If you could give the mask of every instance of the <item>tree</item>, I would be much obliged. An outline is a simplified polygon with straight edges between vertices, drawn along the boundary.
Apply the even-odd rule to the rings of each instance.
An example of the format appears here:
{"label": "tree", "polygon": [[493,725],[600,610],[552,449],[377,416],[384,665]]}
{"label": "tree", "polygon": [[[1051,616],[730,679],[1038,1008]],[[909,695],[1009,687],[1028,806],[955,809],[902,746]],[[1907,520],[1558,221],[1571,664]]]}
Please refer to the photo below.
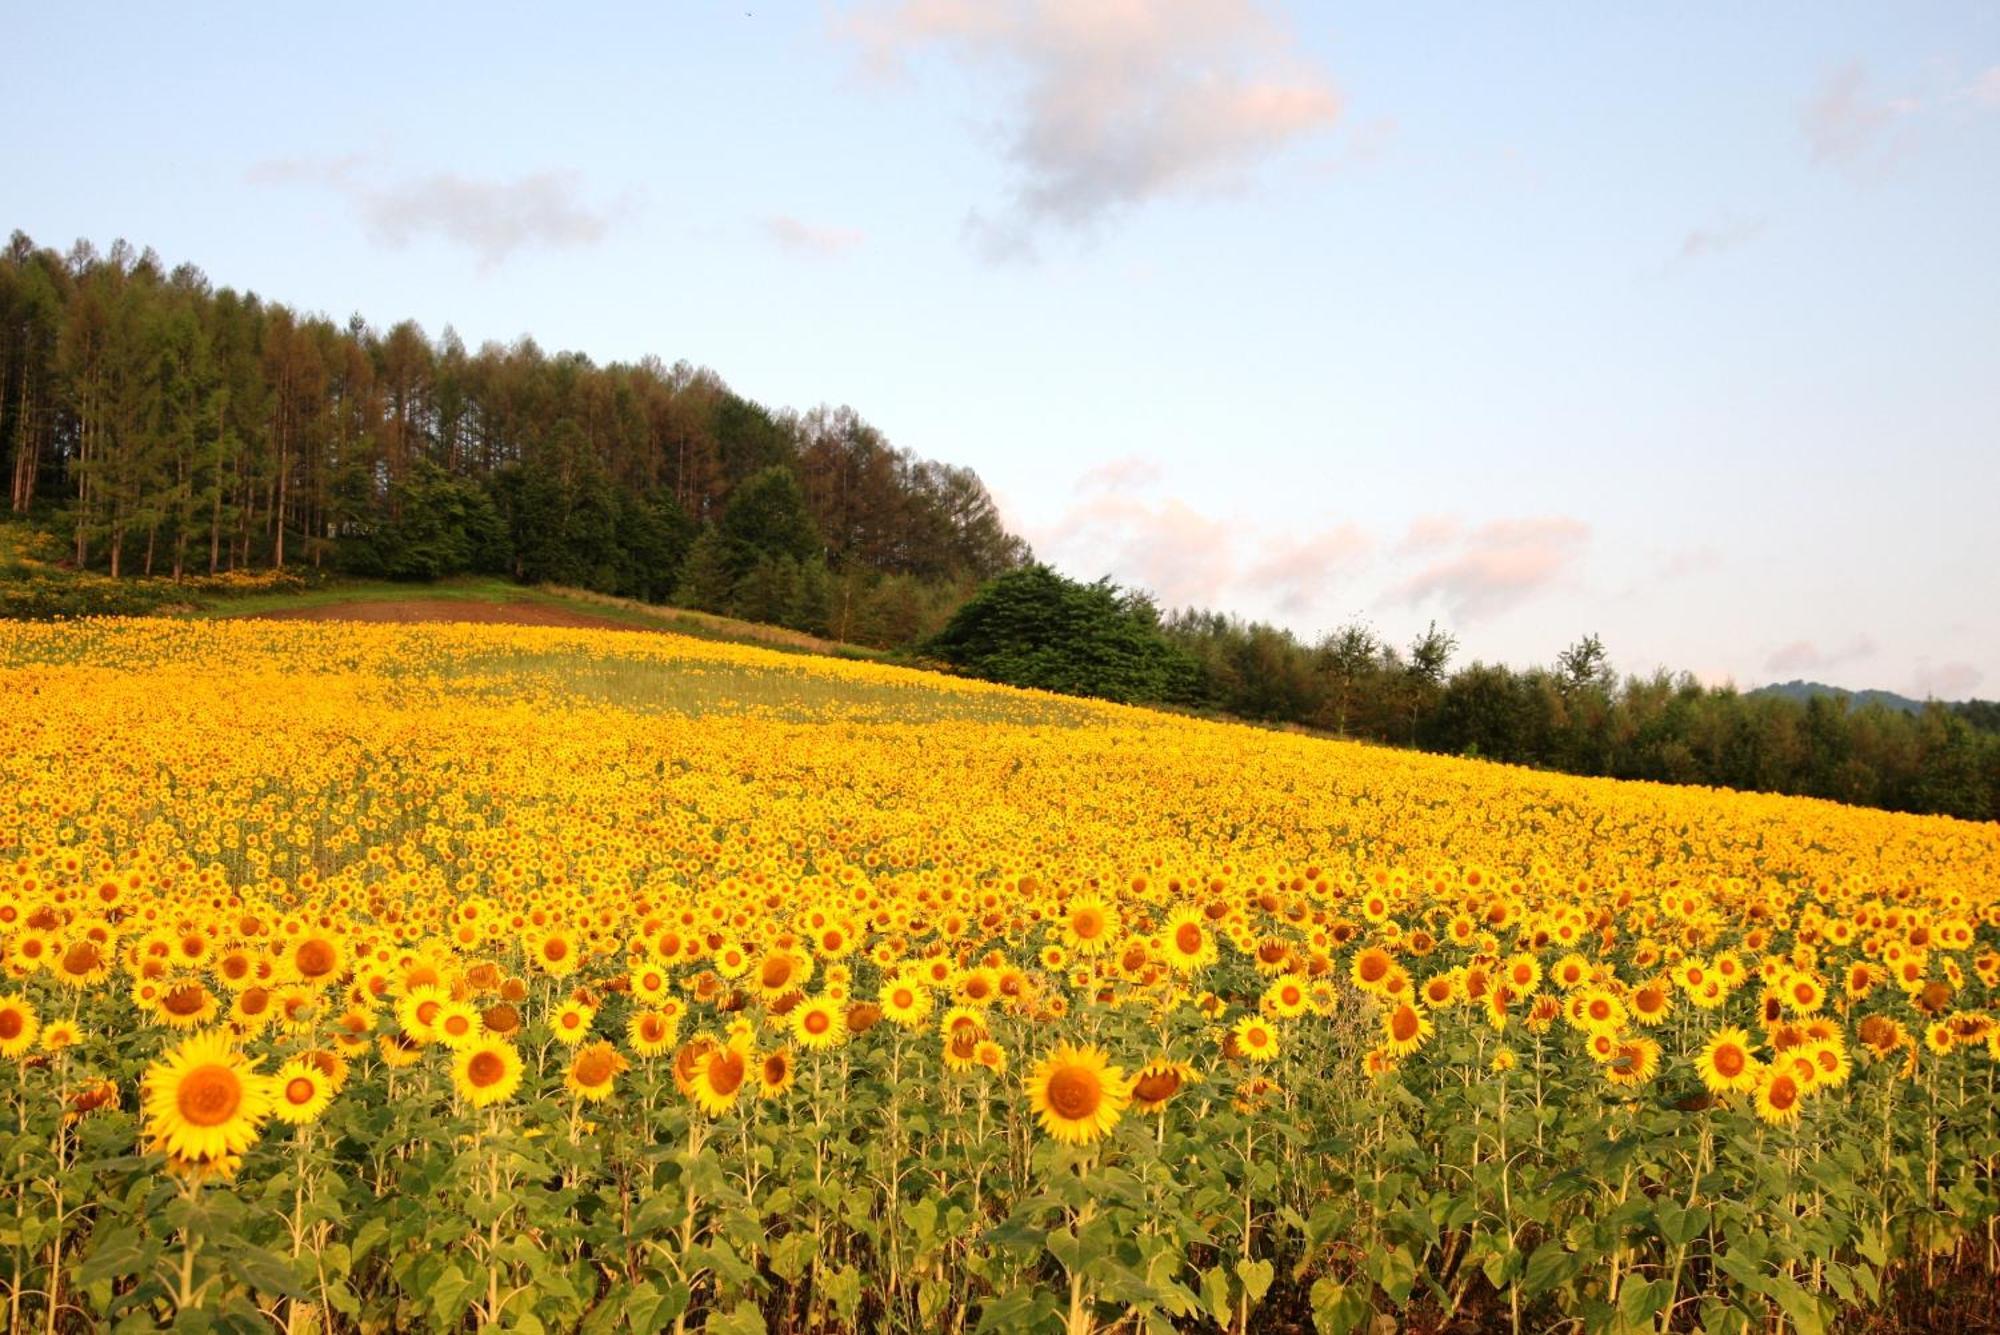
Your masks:
{"label": "tree", "polygon": [[771,466],[751,476],[736,489],[716,528],[730,550],[732,563],[739,574],[746,573],[760,557],[786,557],[800,563],[822,554],[821,540],[795,475],[783,466]]}
{"label": "tree", "polygon": [[1106,579],[1087,585],[1063,578],[1046,565],[1035,564],[999,577],[980,590],[925,647],[927,652],[978,676],[1011,684],[1123,701],[1161,701],[1183,698],[1193,680],[1192,664],[1163,637],[1149,603],[1126,595]]}

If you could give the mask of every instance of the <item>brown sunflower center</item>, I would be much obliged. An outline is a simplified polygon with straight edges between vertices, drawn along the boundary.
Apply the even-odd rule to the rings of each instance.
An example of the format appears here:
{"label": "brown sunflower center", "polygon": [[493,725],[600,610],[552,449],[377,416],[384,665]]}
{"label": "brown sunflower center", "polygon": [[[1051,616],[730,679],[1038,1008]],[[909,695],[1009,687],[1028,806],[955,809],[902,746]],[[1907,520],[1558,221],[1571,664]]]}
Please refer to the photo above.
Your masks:
{"label": "brown sunflower center", "polygon": [[1397,1009],[1392,1018],[1390,1027],[1392,1036],[1397,1042],[1408,1042],[1416,1037],[1420,1029],[1420,1019],[1414,1010],[1406,1005]]}
{"label": "brown sunflower center", "polygon": [[235,1113],[243,1099],[243,1086],[236,1072],[227,1065],[209,1064],[190,1070],[180,1081],[176,1097],[177,1107],[182,1117],[196,1127],[213,1127],[226,1123]]}
{"label": "brown sunflower center", "polygon": [[467,1079],[474,1087],[485,1088],[494,1085],[504,1078],[506,1070],[504,1059],[494,1051],[487,1050],[475,1053],[467,1064]]}
{"label": "brown sunflower center", "polygon": [[1714,1058],[1715,1069],[1724,1077],[1732,1079],[1741,1074],[1746,1064],[1746,1056],[1739,1047],[1731,1044],[1720,1047],[1716,1052]]}
{"label": "brown sunflower center", "polygon": [[301,944],[295,954],[294,961],[300,973],[307,978],[317,978],[329,973],[334,967],[336,956],[331,944],[319,938],[312,938]]}
{"label": "brown sunflower center", "polygon": [[741,1054],[730,1049],[711,1055],[707,1064],[706,1077],[710,1088],[718,1095],[725,1097],[733,1093],[741,1086],[745,1073],[745,1061]]}
{"label": "brown sunflower center", "polygon": [[1139,1077],[1134,1086],[1135,1096],[1141,1101],[1151,1103],[1161,1102],[1173,1096],[1181,1086],[1181,1076],[1177,1070],[1148,1071]]}
{"label": "brown sunflower center", "polygon": [[1204,940],[1201,926],[1192,922],[1187,922],[1180,925],[1176,930],[1174,939],[1177,949],[1185,954],[1192,955],[1200,952]]}
{"label": "brown sunflower center", "polygon": [[300,1106],[308,1103],[313,1099],[317,1087],[313,1081],[303,1076],[295,1076],[285,1085],[284,1096],[289,1105]]}
{"label": "brown sunflower center", "polygon": [[1059,1116],[1067,1120],[1079,1120],[1093,1115],[1099,1107],[1102,1093],[1100,1081],[1095,1072],[1085,1066],[1068,1064],[1055,1071],[1048,1080],[1046,1094],[1048,1104]]}

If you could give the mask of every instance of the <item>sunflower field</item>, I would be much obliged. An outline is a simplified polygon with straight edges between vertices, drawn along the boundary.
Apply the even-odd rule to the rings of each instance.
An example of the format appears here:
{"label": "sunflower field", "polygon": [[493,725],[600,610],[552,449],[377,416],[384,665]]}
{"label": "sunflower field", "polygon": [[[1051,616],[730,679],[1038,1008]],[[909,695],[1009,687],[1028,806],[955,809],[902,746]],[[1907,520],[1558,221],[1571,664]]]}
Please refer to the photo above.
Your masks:
{"label": "sunflower field", "polygon": [[18,1330],[467,1331],[1814,1331],[1963,1328],[1990,1319],[2000,1262],[2000,828],[1794,799],[1568,778],[657,634],[528,628],[130,619],[0,628],[0,1329]]}

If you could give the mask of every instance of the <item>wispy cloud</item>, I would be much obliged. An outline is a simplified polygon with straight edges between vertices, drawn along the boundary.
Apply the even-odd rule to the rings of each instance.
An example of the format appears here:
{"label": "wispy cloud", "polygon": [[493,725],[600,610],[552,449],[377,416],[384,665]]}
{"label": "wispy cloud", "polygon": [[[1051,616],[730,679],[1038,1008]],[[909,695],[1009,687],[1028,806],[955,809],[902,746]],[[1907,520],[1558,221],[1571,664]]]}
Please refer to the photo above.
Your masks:
{"label": "wispy cloud", "polygon": [[1765,229],[1765,222],[1761,217],[1747,218],[1730,217],[1714,227],[1691,228],[1685,235],[1670,262],[1670,266],[1684,265],[1736,249],[1757,239]]}
{"label": "wispy cloud", "polygon": [[877,0],[848,14],[839,26],[877,72],[897,71],[911,54],[938,47],[969,67],[998,69],[1012,80],[1008,103],[994,130],[1016,173],[1012,204],[996,217],[976,208],[967,218],[966,235],[992,258],[1032,254],[1034,233],[1045,224],[1084,230],[1119,212],[1164,196],[1240,188],[1258,163],[1292,143],[1334,124],[1342,103],[1329,78],[1302,56],[1288,28],[1248,0]]}
{"label": "wispy cloud", "polygon": [[581,177],[571,170],[535,172],[508,180],[486,180],[448,171],[392,178],[377,164],[360,154],[327,159],[282,159],[256,164],[246,175],[250,183],[275,186],[298,185],[331,190],[347,201],[377,244],[400,248],[423,236],[435,236],[473,253],[483,271],[497,266],[519,250],[536,247],[561,248],[595,244],[606,235],[619,208],[594,207],[583,202]]}
{"label": "wispy cloud", "polygon": [[1979,107],[1989,109],[2000,109],[2000,63],[1988,68],[1976,77],[1963,91],[1964,98]]}
{"label": "wispy cloud", "polygon": [[1393,589],[1390,597],[1412,605],[1435,601],[1455,620],[1470,621],[1500,613],[1549,588],[1573,570],[1588,545],[1592,530],[1583,520],[1562,516],[1494,520],[1471,528],[1452,517],[1432,516],[1415,521],[1400,548],[1406,555],[1425,557],[1423,566]]}
{"label": "wispy cloud", "polygon": [[768,238],[782,248],[796,252],[826,256],[839,255],[860,246],[865,240],[865,234],[857,229],[810,225],[794,217],[781,215],[765,219],[764,229]]}
{"label": "wispy cloud", "polygon": [[1801,125],[1814,163],[1865,177],[1878,175],[1889,169],[1910,145],[1907,118],[1921,108],[1921,101],[1912,97],[1884,98],[1872,89],[1867,72],[1859,62],[1852,62],[1831,73],[1801,111]]}
{"label": "wispy cloud", "polygon": [[1351,578],[1374,544],[1357,526],[1342,522],[1274,536],[1256,526],[1208,514],[1180,498],[1150,494],[1163,475],[1156,464],[1134,455],[1097,464],[1079,479],[1070,505],[1053,524],[1024,526],[1034,548],[1068,570],[1091,577],[1105,573],[1152,591],[1163,604],[1238,611],[1263,605],[1287,616],[1304,617],[1319,610],[1338,585]]}
{"label": "wispy cloud", "polygon": [[1878,651],[1878,645],[1872,637],[1863,632],[1831,648],[1822,649],[1815,642],[1804,640],[1793,641],[1774,651],[1766,661],[1767,670],[1775,674],[1796,676],[1803,673],[1818,672],[1872,658]]}
{"label": "wispy cloud", "polygon": [[1970,698],[1985,678],[1985,672],[1970,663],[1962,661],[1951,661],[1934,665],[1926,658],[1919,665],[1913,679],[1912,690],[1916,697],[1952,701]]}

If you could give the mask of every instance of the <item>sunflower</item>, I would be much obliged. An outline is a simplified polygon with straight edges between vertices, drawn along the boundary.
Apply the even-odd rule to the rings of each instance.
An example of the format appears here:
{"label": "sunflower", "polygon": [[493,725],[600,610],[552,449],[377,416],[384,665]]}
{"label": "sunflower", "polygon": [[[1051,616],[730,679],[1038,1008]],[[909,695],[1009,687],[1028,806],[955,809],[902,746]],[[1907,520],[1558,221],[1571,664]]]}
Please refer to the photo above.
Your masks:
{"label": "sunflower", "polygon": [[883,1014],[886,1018],[904,1028],[913,1029],[921,1027],[931,1011],[934,999],[929,989],[910,979],[896,978],[885,983],[878,995]]}
{"label": "sunflower", "polygon": [[230,1021],[243,1035],[254,1035],[266,1028],[275,1017],[271,992],[262,985],[250,985],[236,992],[232,999],[229,1012]]}
{"label": "sunflower", "polygon": [[302,937],[290,950],[288,962],[293,976],[310,984],[338,977],[343,965],[342,953],[337,941],[329,934],[313,933]]}
{"label": "sunflower", "polygon": [[1140,1113],[1161,1113],[1186,1086],[1199,1082],[1200,1078],[1190,1065],[1160,1057],[1147,1063],[1134,1076],[1132,1093],[1134,1106]]}
{"label": "sunflower", "polygon": [[692,1096],[700,1108],[711,1117],[719,1117],[737,1102],[750,1071],[753,1055],[746,1044],[738,1039],[725,1046],[713,1046],[700,1057],[691,1082]]}
{"label": "sunflower", "polygon": [[302,1125],[316,1120],[321,1116],[333,1097],[334,1084],[323,1069],[309,1057],[294,1057],[280,1068],[274,1080],[273,1114],[280,1120],[293,1125]]}
{"label": "sunflower", "polygon": [[1296,1018],[1310,1008],[1310,1000],[1305,979],[1297,973],[1288,972],[1279,975],[1266,989],[1263,995],[1260,1008],[1282,1019]]}
{"label": "sunflower", "polygon": [[1761,1065],[1752,1054],[1749,1034],[1744,1029],[1732,1027],[1716,1031],[1696,1058],[1696,1066],[1703,1084],[1710,1092],[1718,1095],[1746,1092],[1755,1088],[1760,1078]]}
{"label": "sunflower", "polygon": [[782,1046],[765,1054],[759,1062],[758,1073],[759,1097],[765,1099],[776,1099],[792,1088],[796,1081],[796,1067],[789,1048]]}
{"label": "sunflower", "polygon": [[171,1027],[190,1031],[206,1026],[217,1016],[221,1007],[214,995],[199,981],[184,979],[167,986],[159,995],[155,1008],[156,1018]]}
{"label": "sunflower", "polygon": [[579,947],[576,938],[568,932],[558,929],[549,931],[531,944],[528,954],[535,966],[550,977],[561,978],[573,974],[578,966]]}
{"label": "sunflower", "polygon": [[1378,946],[1370,946],[1357,953],[1351,966],[1350,975],[1356,986],[1365,991],[1379,994],[1398,968],[1394,959],[1389,952]]}
{"label": "sunflower", "polygon": [[850,1035],[842,1005],[823,995],[808,1000],[793,1009],[789,1018],[790,1031],[797,1044],[808,1050],[827,1050],[843,1044]]}
{"label": "sunflower", "polygon": [[1642,1035],[1622,1040],[1614,1057],[1605,1066],[1605,1074],[1612,1084],[1630,1087],[1644,1084],[1652,1078],[1659,1066],[1660,1044],[1654,1039]]}
{"label": "sunflower", "polygon": [[32,1004],[23,997],[0,997],[0,1057],[16,1057],[27,1051],[36,1042],[40,1027],[36,1012]]}
{"label": "sunflower", "polygon": [[1788,1125],[1799,1121],[1803,1092],[1794,1075],[1769,1067],[1755,1089],[1755,1112],[1760,1119],[1771,1125]]}
{"label": "sunflower", "polygon": [[83,989],[97,985],[109,977],[112,960],[98,942],[85,935],[73,941],[53,958],[50,968],[59,982],[74,988]]}
{"label": "sunflower", "polygon": [[1260,1015],[1252,1014],[1241,1018],[1232,1026],[1228,1036],[1236,1053],[1258,1063],[1268,1062],[1274,1059],[1280,1050],[1276,1027]]}
{"label": "sunflower", "polygon": [[218,1161],[243,1153],[257,1140],[261,1123],[272,1111],[271,1079],[257,1072],[256,1063],[242,1056],[226,1033],[212,1031],[186,1039],[164,1058],[148,1065],[142,1079],[142,1106],[148,1143],[190,1163]]}
{"label": "sunflower", "polygon": [[595,1008],[571,997],[563,1002],[556,1010],[549,1020],[551,1032],[556,1039],[567,1046],[574,1047],[588,1037],[596,1012]]}
{"label": "sunflower", "polygon": [[1417,1050],[1433,1034],[1433,1025],[1421,1007],[1413,1001],[1406,1000],[1399,1003],[1385,1016],[1383,1046],[1391,1055],[1399,1059]]}
{"label": "sunflower", "polygon": [[77,1024],[68,1020],[54,1020],[43,1026],[40,1037],[41,1046],[45,1052],[57,1053],[74,1046],[82,1040],[82,1034]]}
{"label": "sunflower", "polygon": [[1106,1051],[1095,1046],[1078,1047],[1064,1043],[1039,1062],[1025,1083],[1030,1105],[1045,1132],[1057,1140],[1072,1145],[1087,1145],[1101,1138],[1114,1127],[1131,1099],[1131,1085],[1120,1068],[1110,1065]]}
{"label": "sunflower", "polygon": [[758,993],[768,1002],[800,988],[810,979],[813,967],[812,958],[802,953],[785,950],[774,950],[763,957],[756,967],[752,978]]}
{"label": "sunflower", "polygon": [[1005,1075],[1008,1063],[1006,1051],[999,1043],[989,1038],[981,1040],[974,1045],[973,1060],[980,1067],[994,1075]]}
{"label": "sunflower", "polygon": [[450,1000],[449,992],[437,984],[423,984],[408,989],[396,1004],[397,1021],[404,1033],[421,1043],[429,1043],[437,1040],[434,1025],[443,1008]]}
{"label": "sunflower", "polygon": [[580,1099],[593,1102],[605,1100],[613,1093],[616,1076],[628,1068],[628,1062],[611,1043],[600,1040],[583,1046],[577,1051],[564,1078],[564,1086]]}
{"label": "sunflower", "polygon": [[435,1039],[445,1046],[455,1050],[476,1041],[485,1034],[485,1026],[480,1012],[470,1001],[452,1000],[443,1004],[436,1012],[432,1026]]}
{"label": "sunflower", "polygon": [[1572,1006],[1572,1020],[1577,1026],[1591,1033],[1615,1033],[1622,1029],[1627,1017],[1626,1007],[1615,994],[1605,989],[1599,988],[1581,993]]}
{"label": "sunflower", "polygon": [[522,1079],[523,1063],[515,1047],[505,1040],[487,1037],[454,1052],[452,1063],[452,1082],[456,1092],[474,1108],[483,1108],[511,1097],[518,1089]]}
{"label": "sunflower", "polygon": [[1062,940],[1072,951],[1091,957],[1107,950],[1119,935],[1121,923],[1119,912],[1100,895],[1084,895],[1071,900],[1065,908],[1061,922]]}
{"label": "sunflower", "polygon": [[627,1023],[627,1038],[637,1056],[650,1059],[662,1055],[675,1044],[679,1024],[658,1010],[642,1010],[633,1014]]}

